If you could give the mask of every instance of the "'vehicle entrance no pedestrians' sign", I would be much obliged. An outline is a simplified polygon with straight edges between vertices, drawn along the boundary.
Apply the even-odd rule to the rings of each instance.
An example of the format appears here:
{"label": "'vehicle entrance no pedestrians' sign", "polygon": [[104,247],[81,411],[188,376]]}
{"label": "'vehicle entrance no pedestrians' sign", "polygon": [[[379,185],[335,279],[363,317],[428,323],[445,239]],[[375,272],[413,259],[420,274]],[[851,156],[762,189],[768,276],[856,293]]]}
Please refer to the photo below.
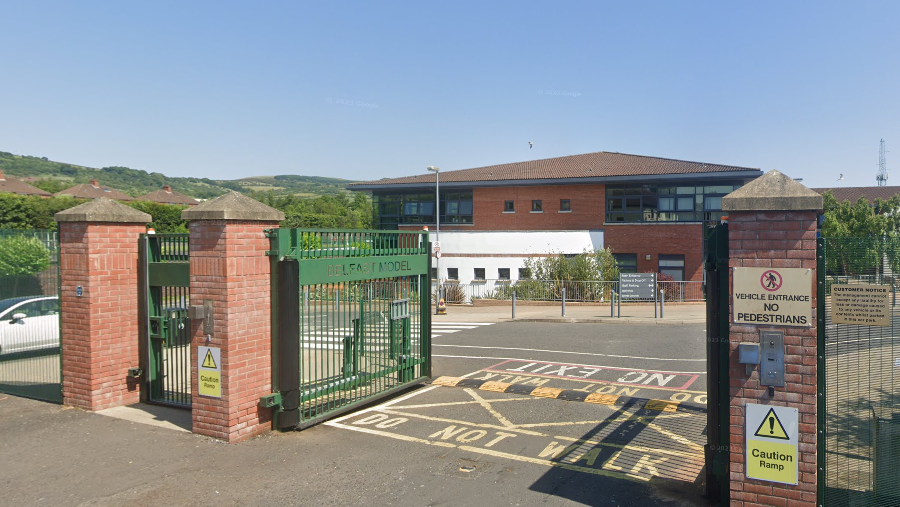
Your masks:
{"label": "'vehicle entrance no pedestrians' sign", "polygon": [[802,268],[734,268],[733,279],[733,322],[737,324],[768,325],[807,327],[812,325],[812,303],[811,299],[813,278],[811,270]]}
{"label": "'vehicle entrance no pedestrians' sign", "polygon": [[796,485],[798,481],[798,409],[785,407],[754,404],[747,403],[745,408],[746,412],[746,467],[745,472],[747,478]]}

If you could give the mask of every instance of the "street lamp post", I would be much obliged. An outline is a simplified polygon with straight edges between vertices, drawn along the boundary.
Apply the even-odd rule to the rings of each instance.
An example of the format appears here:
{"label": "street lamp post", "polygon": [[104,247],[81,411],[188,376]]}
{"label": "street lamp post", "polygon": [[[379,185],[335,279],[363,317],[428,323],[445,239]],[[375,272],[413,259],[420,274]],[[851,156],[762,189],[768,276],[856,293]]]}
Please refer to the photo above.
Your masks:
{"label": "street lamp post", "polygon": [[[440,168],[433,166],[428,166],[427,170],[435,173],[436,203],[435,213],[436,219],[436,233],[435,240],[440,245],[440,209],[439,186],[439,178]],[[436,293],[435,310],[436,316],[439,312],[439,302],[443,295],[443,289],[441,281],[440,261],[440,257],[436,255],[435,265],[437,273],[436,279],[438,284],[438,288]]]}

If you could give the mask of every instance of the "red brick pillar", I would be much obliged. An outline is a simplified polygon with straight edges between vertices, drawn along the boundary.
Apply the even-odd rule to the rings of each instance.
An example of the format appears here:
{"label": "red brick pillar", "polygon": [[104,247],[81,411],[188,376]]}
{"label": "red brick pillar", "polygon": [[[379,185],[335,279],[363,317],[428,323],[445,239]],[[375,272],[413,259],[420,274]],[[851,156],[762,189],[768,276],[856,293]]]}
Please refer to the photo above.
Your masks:
{"label": "red brick pillar", "polygon": [[[730,497],[732,506],[785,506],[814,507],[816,503],[817,480],[816,395],[817,390],[816,261],[816,236],[817,214],[822,208],[822,196],[777,171],[771,171],[722,199],[724,209],[728,211],[731,274],[730,335]],[[766,412],[773,406],[797,409],[797,485],[748,478],[747,449],[748,404],[763,405]],[[798,286],[802,290],[808,277],[811,288],[809,308],[802,309],[808,325],[800,327],[774,324],[749,324],[747,314],[735,315],[735,293],[751,283],[743,282],[738,287],[735,283],[736,268],[771,268],[777,273],[806,276]],[[767,331],[784,331],[784,387],[774,387],[772,393],[760,381],[761,365],[754,366],[748,377],[745,364],[739,363],[738,345],[742,342],[760,344],[761,333]]]}
{"label": "red brick pillar", "polygon": [[[259,398],[272,392],[272,373],[270,260],[266,253],[270,246],[263,230],[278,227],[278,222],[284,218],[283,213],[237,193],[231,193],[184,211],[182,217],[190,221],[190,276],[191,306],[199,306],[211,300],[213,307],[212,320],[212,333],[204,333],[204,322],[196,318],[192,325],[192,407],[193,432],[232,442],[241,441],[271,429],[272,410],[259,407]],[[198,347],[211,347],[219,353],[221,391],[218,397],[205,395],[199,384]]]}
{"label": "red brick pillar", "polygon": [[100,198],[55,214],[59,226],[62,382],[64,404],[92,410],[98,410],[140,402],[140,382],[128,376],[128,368],[139,368],[138,247],[139,235],[144,232],[151,216],[106,198]]}

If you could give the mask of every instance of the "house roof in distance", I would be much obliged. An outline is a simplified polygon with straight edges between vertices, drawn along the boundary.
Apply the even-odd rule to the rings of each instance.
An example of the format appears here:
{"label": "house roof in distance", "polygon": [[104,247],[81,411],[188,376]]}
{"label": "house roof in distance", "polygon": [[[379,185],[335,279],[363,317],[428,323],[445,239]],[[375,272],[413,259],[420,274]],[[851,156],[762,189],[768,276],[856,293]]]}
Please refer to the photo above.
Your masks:
{"label": "house roof in distance", "polygon": [[136,198],[142,200],[166,204],[173,204],[194,206],[198,204],[197,200],[173,190],[170,185],[164,185],[162,189],[157,190]]}
{"label": "house roof in distance", "polygon": [[94,199],[100,197],[105,197],[111,199],[122,201],[133,201],[134,198],[117,190],[106,187],[100,186],[97,179],[92,179],[89,184],[80,184],[58,192],[53,195],[70,195],[77,198]]}
{"label": "house roof in distance", "polygon": [[900,186],[872,186],[868,187],[848,187],[826,188],[818,188],[812,189],[821,194],[831,190],[836,198],[839,202],[848,201],[855,203],[862,197],[872,204],[876,199],[887,200],[893,197],[900,194]]}
{"label": "house roof in distance", "polygon": [[52,195],[51,193],[14,178],[6,177],[2,171],[0,171],[0,193],[14,193],[20,195],[36,195],[44,197],[48,197]]}
{"label": "house roof in distance", "polygon": [[[761,169],[626,154],[610,152],[596,152],[583,154],[450,171],[440,171],[440,184],[455,187],[526,185],[577,183],[599,183],[665,177],[670,180],[701,175],[710,176],[744,178],[755,178],[762,174]],[[353,190],[375,190],[391,188],[411,188],[417,186],[433,186],[436,177],[431,172],[418,175],[352,183],[347,188]]]}

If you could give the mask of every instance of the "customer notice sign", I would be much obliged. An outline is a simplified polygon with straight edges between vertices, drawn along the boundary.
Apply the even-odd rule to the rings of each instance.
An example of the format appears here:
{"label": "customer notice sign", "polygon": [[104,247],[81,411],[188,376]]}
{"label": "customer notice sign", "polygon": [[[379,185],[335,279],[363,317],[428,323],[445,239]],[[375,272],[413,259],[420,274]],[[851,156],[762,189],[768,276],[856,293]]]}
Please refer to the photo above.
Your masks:
{"label": "customer notice sign", "polygon": [[810,327],[812,319],[812,302],[811,298],[813,278],[812,270],[801,268],[734,268],[732,301],[733,315],[733,322],[737,324],[745,324]]}

